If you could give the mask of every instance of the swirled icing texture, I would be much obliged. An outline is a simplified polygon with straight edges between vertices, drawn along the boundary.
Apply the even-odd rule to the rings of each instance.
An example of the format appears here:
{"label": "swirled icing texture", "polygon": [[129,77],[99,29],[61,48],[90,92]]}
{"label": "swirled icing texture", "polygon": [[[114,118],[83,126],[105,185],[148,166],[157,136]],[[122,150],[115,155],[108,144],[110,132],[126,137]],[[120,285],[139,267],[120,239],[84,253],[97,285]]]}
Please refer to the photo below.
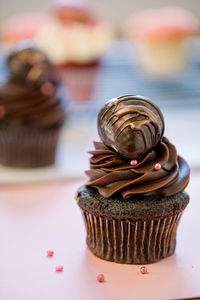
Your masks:
{"label": "swirled icing texture", "polygon": [[0,86],[0,99],[1,117],[0,124],[25,124],[33,127],[44,128],[60,127],[64,121],[65,115],[62,101],[58,95],[58,85],[56,81],[54,81],[51,71],[51,67],[48,61],[43,54],[34,48],[30,47],[14,50],[7,59],[8,80]]}
{"label": "swirled icing texture", "polygon": [[99,113],[98,118],[98,129],[99,135],[104,144],[114,149],[119,153],[128,158],[137,159],[154,148],[160,141],[163,135],[164,129],[164,123],[163,116],[158,107],[147,98],[137,95],[127,95],[112,99],[106,103]]}
{"label": "swirled icing texture", "polygon": [[[142,194],[146,195],[155,194],[165,196],[169,196],[181,191],[188,185],[190,169],[188,165],[184,159],[177,155],[175,146],[169,142],[166,138],[163,138],[161,142],[141,159],[136,166],[132,166],[129,160],[123,157],[113,150],[100,142],[94,142],[95,150],[88,152],[93,155],[90,161],[90,170],[86,171],[86,173],[90,180],[87,185],[97,188],[101,195],[107,198],[117,193],[120,193],[124,199],[136,194]],[[161,170],[155,170],[154,167],[156,163],[161,163]]]}

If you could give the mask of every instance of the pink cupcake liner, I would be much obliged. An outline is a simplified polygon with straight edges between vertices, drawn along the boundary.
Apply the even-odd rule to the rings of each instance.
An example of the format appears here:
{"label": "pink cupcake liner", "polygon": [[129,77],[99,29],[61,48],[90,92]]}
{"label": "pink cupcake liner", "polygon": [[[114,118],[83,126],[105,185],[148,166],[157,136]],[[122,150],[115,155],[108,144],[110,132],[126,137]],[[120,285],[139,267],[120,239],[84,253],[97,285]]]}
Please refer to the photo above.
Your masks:
{"label": "pink cupcake liner", "polygon": [[84,66],[86,67],[80,66],[72,66],[64,68],[61,71],[61,77],[62,81],[67,87],[70,95],[73,100],[77,102],[87,101],[91,100],[94,94],[97,80],[97,78],[99,67],[98,65],[95,65],[91,66]]}

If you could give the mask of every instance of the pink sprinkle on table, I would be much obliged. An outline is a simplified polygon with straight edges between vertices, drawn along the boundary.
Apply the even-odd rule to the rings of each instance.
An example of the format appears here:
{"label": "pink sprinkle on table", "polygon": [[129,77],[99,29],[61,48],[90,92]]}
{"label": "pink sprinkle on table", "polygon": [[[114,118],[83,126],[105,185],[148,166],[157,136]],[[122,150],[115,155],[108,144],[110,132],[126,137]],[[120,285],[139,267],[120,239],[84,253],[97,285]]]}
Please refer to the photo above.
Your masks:
{"label": "pink sprinkle on table", "polygon": [[154,167],[154,170],[160,170],[161,168],[161,164],[160,163],[156,163]]}
{"label": "pink sprinkle on table", "polygon": [[53,257],[54,253],[54,251],[52,250],[47,250],[46,255],[47,253],[47,257]]}
{"label": "pink sprinkle on table", "polygon": [[97,281],[101,283],[105,281],[104,275],[102,274],[98,274],[97,279]]}
{"label": "pink sprinkle on table", "polygon": [[130,163],[130,165],[135,166],[136,166],[138,162],[136,161],[138,160],[131,160]]}
{"label": "pink sprinkle on table", "polygon": [[63,266],[56,266],[56,272],[60,273],[63,272]]}
{"label": "pink sprinkle on table", "polygon": [[147,274],[148,272],[147,273],[147,268],[144,266],[143,265],[140,269],[140,273],[143,274]]}

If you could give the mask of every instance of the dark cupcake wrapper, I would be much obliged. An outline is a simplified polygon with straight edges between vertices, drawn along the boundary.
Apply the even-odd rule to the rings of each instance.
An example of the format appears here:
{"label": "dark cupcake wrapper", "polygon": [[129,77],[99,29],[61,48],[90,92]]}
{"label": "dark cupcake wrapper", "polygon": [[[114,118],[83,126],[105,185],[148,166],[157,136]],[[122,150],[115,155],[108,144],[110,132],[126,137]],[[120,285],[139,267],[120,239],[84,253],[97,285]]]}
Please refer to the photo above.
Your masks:
{"label": "dark cupcake wrapper", "polygon": [[119,219],[109,219],[104,216],[97,216],[88,212],[89,211],[82,210],[82,211],[87,233],[87,244],[90,250],[97,256],[103,259],[119,263],[130,264],[145,264],[152,263],[171,255],[174,253],[176,244],[176,230],[182,214],[182,211],[162,217],[156,217],[155,219],[147,220]]}
{"label": "dark cupcake wrapper", "polygon": [[50,165],[54,163],[59,134],[59,129],[51,129],[39,130],[39,129],[20,127],[22,128],[6,128],[0,129],[0,164],[9,167],[30,168],[46,166]]}

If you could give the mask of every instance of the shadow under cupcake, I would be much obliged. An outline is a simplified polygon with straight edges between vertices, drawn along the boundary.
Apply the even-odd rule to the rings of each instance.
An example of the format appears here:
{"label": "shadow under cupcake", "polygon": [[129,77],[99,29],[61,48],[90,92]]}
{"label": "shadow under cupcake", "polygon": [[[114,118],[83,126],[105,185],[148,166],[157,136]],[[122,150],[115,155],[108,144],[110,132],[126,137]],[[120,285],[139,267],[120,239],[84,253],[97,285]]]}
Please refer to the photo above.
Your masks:
{"label": "shadow under cupcake", "polygon": [[23,43],[16,46],[9,55],[5,58],[8,76],[5,81],[0,87],[0,164],[6,166],[12,167],[27,168],[41,167],[50,165],[54,163],[58,141],[60,131],[65,119],[65,111],[62,99],[58,95],[59,85],[54,79],[51,66],[44,54],[37,50],[32,44]]}

